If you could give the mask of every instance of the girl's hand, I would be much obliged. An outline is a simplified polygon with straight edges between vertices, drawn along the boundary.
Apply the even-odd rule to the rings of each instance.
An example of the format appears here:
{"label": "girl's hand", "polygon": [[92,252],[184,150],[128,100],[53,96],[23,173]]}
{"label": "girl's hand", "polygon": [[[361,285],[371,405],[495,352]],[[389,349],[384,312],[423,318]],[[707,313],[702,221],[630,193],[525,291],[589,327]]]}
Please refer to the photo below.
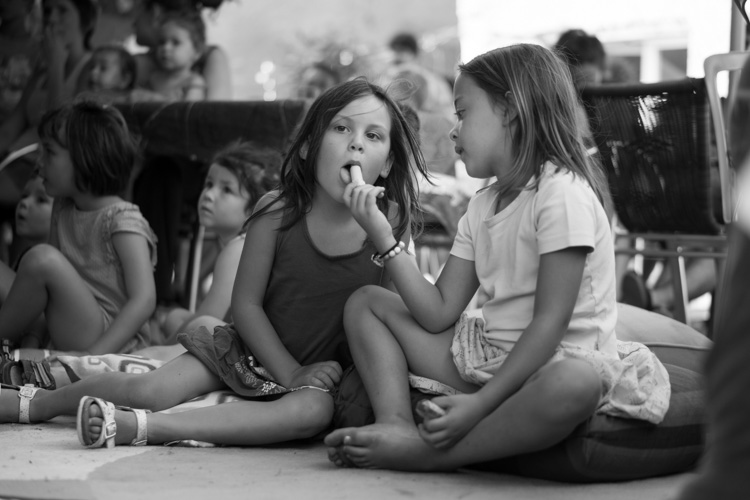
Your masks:
{"label": "girl's hand", "polygon": [[343,371],[339,363],[334,361],[325,361],[302,366],[293,372],[291,380],[289,384],[289,388],[293,388],[303,386],[313,386],[328,390],[333,390],[341,380]]}
{"label": "girl's hand", "polygon": [[[345,189],[343,198],[355,219],[366,232],[376,245],[392,237],[392,228],[386,217],[377,206],[377,198],[382,197],[385,191],[384,187],[377,187],[364,183],[359,166],[352,166],[348,177],[343,172],[344,180],[349,182]],[[385,243],[380,245],[387,247],[392,245]]]}
{"label": "girl's hand", "polygon": [[452,447],[482,420],[486,416],[486,412],[481,400],[476,394],[438,397],[431,400],[446,412],[444,416],[436,418],[426,419],[419,426],[419,433],[426,442],[437,449],[446,449]]}

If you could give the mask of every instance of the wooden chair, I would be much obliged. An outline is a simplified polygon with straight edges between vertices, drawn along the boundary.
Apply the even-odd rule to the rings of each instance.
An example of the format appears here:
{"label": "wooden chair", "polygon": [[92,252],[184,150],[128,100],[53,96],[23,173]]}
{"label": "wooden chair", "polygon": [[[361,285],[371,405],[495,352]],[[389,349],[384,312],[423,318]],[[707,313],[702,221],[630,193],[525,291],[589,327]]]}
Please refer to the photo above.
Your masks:
{"label": "wooden chair", "polygon": [[719,280],[726,255],[726,238],[721,217],[717,217],[713,205],[709,154],[710,146],[710,115],[706,86],[703,79],[686,79],[652,84],[610,85],[589,88],[584,91],[583,99],[602,163],[606,171],[618,219],[628,233],[621,236],[633,242],[644,241],[658,244],[639,248],[634,244],[618,252],[666,260],[672,274],[675,319],[688,323],[687,291],[684,259],[688,257],[716,259]]}

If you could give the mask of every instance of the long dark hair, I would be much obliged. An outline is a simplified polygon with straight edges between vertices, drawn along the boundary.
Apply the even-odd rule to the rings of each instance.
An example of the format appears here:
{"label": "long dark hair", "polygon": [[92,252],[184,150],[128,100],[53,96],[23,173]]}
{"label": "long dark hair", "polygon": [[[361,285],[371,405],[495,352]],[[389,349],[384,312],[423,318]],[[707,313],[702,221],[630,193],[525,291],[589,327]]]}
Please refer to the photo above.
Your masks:
{"label": "long dark hair", "polygon": [[[300,126],[282,165],[279,195],[274,203],[267,205],[252,215],[248,221],[269,211],[270,207],[285,212],[280,230],[288,230],[310,211],[316,186],[316,163],[322,140],[327,128],[336,114],[352,102],[363,97],[374,96],[384,104],[391,118],[390,142],[393,165],[387,178],[378,177],[374,185],[385,187],[385,197],[378,199],[378,206],[383,213],[388,214],[389,203],[395,203],[397,210],[397,221],[394,227],[395,235],[400,236],[409,231],[417,235],[421,227],[418,206],[418,190],[415,175],[428,175],[424,160],[416,139],[398,104],[390,97],[385,89],[361,77],[332,87],[315,100]],[[307,148],[306,160],[301,157],[303,147]]]}

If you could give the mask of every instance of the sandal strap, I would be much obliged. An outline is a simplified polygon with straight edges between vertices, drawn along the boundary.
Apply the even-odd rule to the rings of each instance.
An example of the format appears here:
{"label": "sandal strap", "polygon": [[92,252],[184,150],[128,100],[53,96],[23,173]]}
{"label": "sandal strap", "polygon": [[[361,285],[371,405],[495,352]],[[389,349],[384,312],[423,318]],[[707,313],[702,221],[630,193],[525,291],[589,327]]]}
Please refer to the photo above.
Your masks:
{"label": "sandal strap", "polygon": [[133,412],[136,419],[137,429],[135,438],[130,443],[131,446],[147,446],[147,414],[152,412],[149,410],[137,409],[126,407],[116,407],[120,410]]}
{"label": "sandal strap", "polygon": [[19,406],[19,423],[26,424],[30,424],[29,409],[30,402],[34,397],[39,388],[28,386],[22,386],[18,388]]}

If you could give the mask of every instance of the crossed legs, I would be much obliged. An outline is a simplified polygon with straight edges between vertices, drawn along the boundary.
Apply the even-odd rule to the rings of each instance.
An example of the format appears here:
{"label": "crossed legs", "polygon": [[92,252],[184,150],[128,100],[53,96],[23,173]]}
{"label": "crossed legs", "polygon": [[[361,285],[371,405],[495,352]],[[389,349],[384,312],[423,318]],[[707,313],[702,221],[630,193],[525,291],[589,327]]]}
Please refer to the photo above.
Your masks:
{"label": "crossed legs", "polygon": [[367,287],[356,292],[350,299],[345,310],[345,326],[353,356],[375,411],[376,423],[367,427],[338,429],[325,438],[330,460],[339,465],[406,470],[452,470],[466,465],[547,448],[568,436],[576,426],[591,415],[598,404],[601,383],[598,374],[585,362],[566,360],[546,365],[531,377],[522,388],[481,421],[454,446],[446,449],[434,448],[422,439],[412,417],[407,379],[407,368],[415,374],[438,380],[466,393],[475,392],[479,388],[462,380],[453,364],[449,349],[453,334],[451,330],[438,334],[431,334],[423,330],[410,315],[399,297],[385,290]]}

